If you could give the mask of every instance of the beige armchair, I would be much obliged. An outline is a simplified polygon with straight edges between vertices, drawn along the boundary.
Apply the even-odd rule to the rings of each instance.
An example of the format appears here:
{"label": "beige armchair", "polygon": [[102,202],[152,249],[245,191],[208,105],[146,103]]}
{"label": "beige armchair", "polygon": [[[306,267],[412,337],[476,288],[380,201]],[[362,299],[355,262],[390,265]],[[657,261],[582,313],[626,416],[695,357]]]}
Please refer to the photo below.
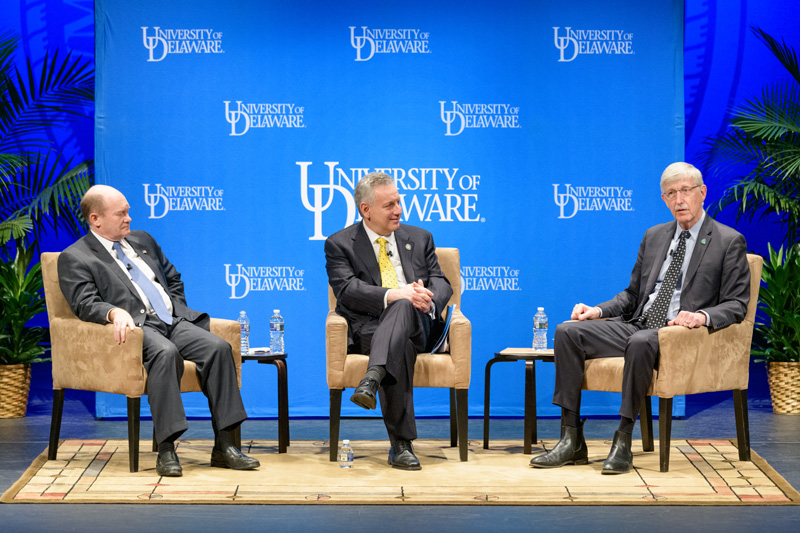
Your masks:
{"label": "beige armchair", "polygon": [[[52,348],[52,370],[54,394],[48,457],[51,461],[56,459],[65,388],[120,394],[127,396],[129,459],[130,472],[138,472],[140,410],[141,396],[146,393],[147,374],[142,362],[143,332],[139,327],[128,333],[126,342],[122,345],[115,344],[112,324],[104,325],[82,321],[73,314],[59,286],[57,264],[59,253],[42,253],[41,261]],[[240,326],[236,321],[211,318],[211,331],[231,344],[240,388],[241,386]],[[181,392],[197,392],[201,391],[194,362],[184,361],[184,372],[181,383]]]}
{"label": "beige armchair", "polygon": [[[763,260],[759,255],[747,254],[751,275],[750,299],[745,320],[715,332],[706,328],[688,329],[677,326],[665,327],[659,330],[659,364],[640,413],[643,447],[644,451],[653,451],[652,415],[650,396],[659,396],[659,424],[660,470],[665,473],[669,468],[669,459],[673,396],[728,390],[733,392],[739,456],[742,461],[750,461],[750,446],[747,404],[750,352]],[[624,361],[621,357],[586,360],[583,390],[621,392]]]}
{"label": "beige armchair", "polygon": [[[436,248],[439,263],[453,290],[449,304],[456,304],[456,309],[451,322],[449,335],[450,353],[422,353],[417,356],[414,373],[414,387],[441,387],[450,389],[450,420],[451,446],[459,446],[460,461],[467,461],[468,391],[471,373],[471,324],[461,311],[461,285],[459,251],[455,248]],[[346,388],[356,388],[366,372],[368,363],[368,355],[347,353],[347,321],[335,312],[336,298],[329,286],[329,311],[326,321],[326,344],[327,380],[330,391],[330,461],[337,460],[342,392]]]}

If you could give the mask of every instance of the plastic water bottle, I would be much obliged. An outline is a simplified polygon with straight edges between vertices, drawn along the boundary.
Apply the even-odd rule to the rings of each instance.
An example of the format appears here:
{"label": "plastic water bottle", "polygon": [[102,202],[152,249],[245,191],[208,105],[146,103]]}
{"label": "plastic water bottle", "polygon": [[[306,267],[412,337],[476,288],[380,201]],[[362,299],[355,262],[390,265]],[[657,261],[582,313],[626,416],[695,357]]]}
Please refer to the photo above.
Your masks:
{"label": "plastic water bottle", "polygon": [[241,355],[246,355],[249,350],[249,343],[250,321],[247,316],[245,311],[240,311],[238,319],[237,319],[240,325],[241,347]]}
{"label": "plastic water bottle", "polygon": [[548,320],[543,307],[538,307],[537,312],[534,316],[533,339],[533,349],[536,351],[542,351],[547,350],[547,340]]}
{"label": "plastic water bottle", "polygon": [[270,351],[272,354],[279,353],[284,353],[284,320],[280,313],[280,309],[274,309],[273,315],[270,319]]}
{"label": "plastic water bottle", "polygon": [[353,451],[350,445],[350,440],[344,440],[342,446],[339,450],[338,456],[338,460],[340,468],[353,468]]}

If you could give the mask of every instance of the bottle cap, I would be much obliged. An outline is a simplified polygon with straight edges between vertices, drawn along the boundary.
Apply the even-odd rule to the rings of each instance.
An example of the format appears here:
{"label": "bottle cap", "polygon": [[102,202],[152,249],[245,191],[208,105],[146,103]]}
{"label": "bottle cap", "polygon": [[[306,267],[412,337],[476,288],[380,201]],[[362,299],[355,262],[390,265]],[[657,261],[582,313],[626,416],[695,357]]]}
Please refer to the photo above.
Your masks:
{"label": "bottle cap", "polygon": [[278,309],[274,309],[273,312],[275,314],[279,314],[280,312],[280,310]]}
{"label": "bottle cap", "polygon": [[350,441],[348,439],[344,439],[346,440],[343,440],[343,445],[345,445],[345,446],[350,444]]}
{"label": "bottle cap", "polygon": [[543,311],[544,309],[544,307],[538,307],[537,310],[539,311]]}

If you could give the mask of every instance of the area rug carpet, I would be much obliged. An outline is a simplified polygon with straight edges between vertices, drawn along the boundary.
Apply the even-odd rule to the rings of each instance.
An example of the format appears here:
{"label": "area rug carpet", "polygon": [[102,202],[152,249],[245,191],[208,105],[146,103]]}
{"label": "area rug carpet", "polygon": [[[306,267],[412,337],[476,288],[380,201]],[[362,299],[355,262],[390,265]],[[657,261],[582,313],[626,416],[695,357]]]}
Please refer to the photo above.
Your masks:
{"label": "area rug carpet", "polygon": [[[149,441],[141,441],[140,472],[129,473],[127,440],[65,440],[60,443],[57,460],[48,461],[44,451],[24,474],[0,499],[8,503],[81,503],[298,504],[605,505],[798,505],[800,494],[753,451],[751,462],[739,462],[736,446],[729,440],[672,440],[670,472],[659,472],[658,452],[641,452],[641,442],[634,443],[634,472],[610,477],[600,474],[610,441],[588,441],[590,464],[546,470],[531,469],[518,441],[493,441],[492,449],[484,450],[480,441],[470,441],[469,462],[458,461],[458,449],[449,447],[449,442],[434,440],[415,440],[415,449],[424,469],[420,471],[403,471],[387,467],[388,442],[359,440],[352,443],[355,453],[354,467],[348,471],[329,461],[327,441],[293,441],[287,454],[278,454],[276,441],[244,441],[244,451],[260,459],[261,467],[254,471],[236,471],[210,467],[211,440],[181,440],[176,445],[183,468],[183,478],[158,477]],[[552,447],[556,441],[545,440],[533,449],[534,455]]]}

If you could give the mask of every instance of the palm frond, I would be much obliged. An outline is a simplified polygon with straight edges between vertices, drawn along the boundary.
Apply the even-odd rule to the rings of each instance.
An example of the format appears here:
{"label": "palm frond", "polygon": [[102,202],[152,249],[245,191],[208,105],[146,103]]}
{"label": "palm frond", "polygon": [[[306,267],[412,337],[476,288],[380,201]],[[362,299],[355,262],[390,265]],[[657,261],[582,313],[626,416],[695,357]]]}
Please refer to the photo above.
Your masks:
{"label": "palm frond", "polygon": [[[83,233],[84,223],[80,208],[80,200],[94,181],[94,165],[92,159],[72,167],[72,159],[62,163],[60,154],[56,154],[51,163],[51,153],[29,161],[23,170],[18,172],[14,183],[0,192],[0,219],[4,222],[26,217],[30,222],[29,231],[36,247],[45,232],[51,229],[57,234],[59,229],[65,229],[71,236],[78,237]],[[0,245],[8,242],[9,233],[0,233]]]}
{"label": "palm frond", "polygon": [[761,99],[747,100],[745,105],[733,111],[732,126],[740,129],[746,133],[768,141],[775,140],[789,133],[800,133],[800,87],[787,82],[764,88]]}
{"label": "palm frond", "polygon": [[71,52],[62,61],[57,50],[52,56],[46,56],[41,68],[41,72],[37,75],[32,61],[28,59],[25,75],[15,68],[7,78],[3,98],[8,104],[0,109],[0,151],[6,150],[24,141],[25,146],[42,148],[48,145],[45,133],[47,129],[55,127],[65,127],[64,115],[86,116],[85,107],[93,105],[94,89],[94,70],[91,66],[91,60],[85,60],[80,56],[73,58]]}
{"label": "palm frond", "polygon": [[0,245],[4,245],[13,239],[20,239],[26,235],[33,227],[31,220],[29,216],[24,215],[16,218],[11,218],[0,222]]}
{"label": "palm frond", "polygon": [[766,45],[784,66],[799,84],[800,82],[800,64],[794,49],[788,46],[783,39],[780,44],[779,42],[757,26],[751,28],[757,38]]}

